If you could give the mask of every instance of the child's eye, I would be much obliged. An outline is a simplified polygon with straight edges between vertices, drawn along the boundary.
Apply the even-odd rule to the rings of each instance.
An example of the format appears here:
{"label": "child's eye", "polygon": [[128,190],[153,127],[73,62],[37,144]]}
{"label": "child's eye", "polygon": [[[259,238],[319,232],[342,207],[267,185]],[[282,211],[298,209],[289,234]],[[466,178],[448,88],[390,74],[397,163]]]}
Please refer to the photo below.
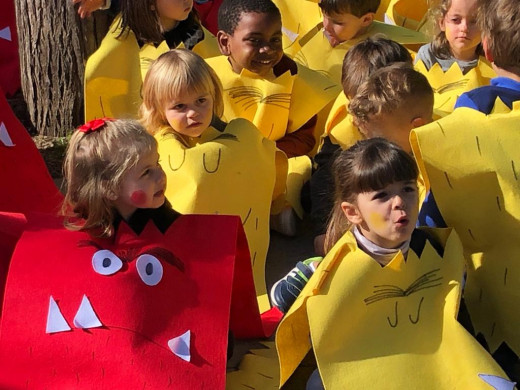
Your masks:
{"label": "child's eye", "polygon": [[207,100],[207,98],[206,97],[202,97],[198,99],[197,102],[201,104],[205,103]]}
{"label": "child's eye", "polygon": [[147,170],[144,170],[141,176],[142,177],[143,177],[149,174],[150,173],[150,169],[145,169]]}
{"label": "child's eye", "polygon": [[373,199],[375,200],[376,199],[382,199],[386,197],[387,195],[387,193],[383,191],[379,192],[378,192],[374,195]]}
{"label": "child's eye", "polygon": [[404,189],[405,192],[414,192],[416,191],[416,187],[415,187],[411,185],[407,186],[405,186]]}
{"label": "child's eye", "polygon": [[186,104],[177,104],[173,106],[172,109],[176,110],[180,110],[184,109],[185,105]]}

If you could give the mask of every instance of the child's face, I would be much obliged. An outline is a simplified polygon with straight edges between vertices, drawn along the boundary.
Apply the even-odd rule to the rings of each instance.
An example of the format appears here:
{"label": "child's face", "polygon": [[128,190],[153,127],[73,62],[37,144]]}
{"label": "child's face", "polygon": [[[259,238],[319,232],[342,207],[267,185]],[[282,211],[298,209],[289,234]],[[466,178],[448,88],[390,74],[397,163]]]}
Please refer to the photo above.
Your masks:
{"label": "child's face", "polygon": [[244,69],[262,76],[270,74],[271,70],[281,59],[283,55],[282,42],[282,25],[280,17],[265,13],[243,13],[232,35],[219,31],[217,36],[221,52],[228,57],[234,72],[239,73]]}
{"label": "child's face", "polygon": [[415,226],[418,215],[418,189],[415,181],[399,181],[388,185],[382,189],[358,194],[355,204],[343,202],[341,206],[345,214],[351,223],[357,226],[365,237],[374,243],[384,248],[396,248],[410,238]]}
{"label": "child's face", "polygon": [[159,164],[159,156],[156,148],[149,153],[143,156],[135,166],[128,170],[124,175],[118,194],[114,194],[113,202],[115,207],[124,219],[128,219],[138,208],[157,208],[163,205],[165,198],[164,192],[166,187],[166,177],[164,172]]}
{"label": "child's face", "polygon": [[445,16],[440,20],[439,24],[442,31],[444,31],[452,52],[456,59],[469,60],[476,58],[475,50],[480,42],[480,31],[477,25],[477,0],[452,0],[451,6]]}
{"label": "child's face", "polygon": [[210,126],[213,115],[213,100],[212,96],[209,92],[203,93],[195,91],[186,92],[179,97],[167,103],[164,109],[166,120],[175,132],[193,138],[200,137],[203,132]]}
{"label": "child's face", "polygon": [[330,43],[333,47],[345,41],[347,41],[357,37],[361,31],[372,23],[373,18],[372,14],[367,14],[361,17],[354,16],[353,14],[347,13],[341,13],[325,14],[324,12],[323,19],[323,23],[325,32]]}
{"label": "child's face", "polygon": [[176,22],[185,20],[188,16],[192,9],[193,5],[193,0],[156,0],[156,8],[162,25],[165,30],[168,30],[174,27]]}
{"label": "child's face", "polygon": [[433,111],[433,100],[429,98],[424,98],[416,101],[409,104],[405,104],[391,113],[383,113],[371,116],[368,121],[359,125],[360,132],[367,138],[381,137],[395,143],[410,154],[411,152],[411,146],[409,141],[410,131],[414,128],[424,125],[432,121]]}

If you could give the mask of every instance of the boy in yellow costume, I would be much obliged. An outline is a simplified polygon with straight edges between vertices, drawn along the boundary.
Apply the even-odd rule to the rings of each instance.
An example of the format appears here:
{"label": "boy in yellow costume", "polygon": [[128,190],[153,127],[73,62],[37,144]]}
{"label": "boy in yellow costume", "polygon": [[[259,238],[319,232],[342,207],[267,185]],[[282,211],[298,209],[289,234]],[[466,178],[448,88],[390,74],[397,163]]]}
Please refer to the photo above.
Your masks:
{"label": "boy in yellow costume", "polygon": [[285,383],[309,350],[313,349],[318,367],[307,383],[307,389],[360,389],[364,388],[387,389],[489,389],[490,380],[509,383],[501,369],[486,352],[456,320],[463,276],[464,262],[460,241],[453,230],[415,230],[419,201],[416,183],[418,172],[416,164],[412,157],[394,144],[379,138],[359,142],[347,151],[342,151],[334,163],[336,190],[334,211],[327,233],[327,254],[279,326],[276,337],[281,369],[280,384]]}
{"label": "boy in yellow costume", "polygon": [[201,25],[191,3],[187,6],[182,2],[171,4],[163,0],[158,0],[151,3],[146,0],[121,0],[121,14],[117,16],[97,51],[88,58],[85,71],[85,121],[101,117],[136,118],[141,100],[141,88],[144,77],[151,62],[161,54],[173,48],[182,47],[192,50],[204,57],[219,55],[218,47],[214,36]]}
{"label": "boy in yellow costume", "polygon": [[339,89],[334,83],[317,73],[303,66],[299,66],[283,54],[281,41],[282,37],[280,12],[270,0],[226,0],[219,9],[219,30],[217,37],[222,56],[208,59],[208,63],[217,73],[222,81],[224,92],[224,120],[240,117],[247,119],[254,123],[265,137],[276,142],[277,147],[285,153],[289,159],[289,169],[287,191],[287,199],[300,218],[303,212],[299,203],[299,193],[303,184],[310,176],[311,163],[307,155],[314,148],[317,114],[338,95]]}
{"label": "boy in yellow costume", "polygon": [[391,39],[411,48],[426,42],[426,37],[421,33],[397,26],[375,21],[375,14],[380,4],[379,0],[324,0],[319,3],[323,16],[323,21],[318,24],[311,30],[303,36],[294,38],[294,42],[287,51],[296,61],[305,65],[326,75],[339,85],[341,77],[341,65],[346,52],[356,43],[368,37],[380,33]]}

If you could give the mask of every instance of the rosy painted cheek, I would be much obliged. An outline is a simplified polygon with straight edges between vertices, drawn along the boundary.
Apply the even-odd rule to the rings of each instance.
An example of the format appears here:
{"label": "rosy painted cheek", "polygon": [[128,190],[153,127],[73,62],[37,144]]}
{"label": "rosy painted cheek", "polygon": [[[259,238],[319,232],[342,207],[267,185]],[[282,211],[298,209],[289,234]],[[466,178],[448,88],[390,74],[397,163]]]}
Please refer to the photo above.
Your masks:
{"label": "rosy painted cheek", "polygon": [[379,214],[375,212],[371,212],[367,221],[370,227],[377,229],[382,228],[385,226],[385,222],[383,217]]}
{"label": "rosy painted cheek", "polygon": [[131,201],[137,206],[145,204],[147,200],[147,197],[144,191],[140,190],[133,192],[130,197]]}

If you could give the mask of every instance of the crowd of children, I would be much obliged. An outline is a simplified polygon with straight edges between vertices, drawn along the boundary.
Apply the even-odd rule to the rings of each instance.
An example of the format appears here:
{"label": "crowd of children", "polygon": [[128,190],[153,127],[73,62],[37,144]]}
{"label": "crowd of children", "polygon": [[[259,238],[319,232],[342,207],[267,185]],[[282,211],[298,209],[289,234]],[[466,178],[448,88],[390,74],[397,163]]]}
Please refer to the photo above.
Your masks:
{"label": "crowd of children", "polygon": [[[59,212],[21,218],[28,234],[17,233],[19,249],[0,245],[0,271],[12,255],[0,324],[0,362],[11,369],[0,371],[0,388],[53,388],[53,384],[85,388],[129,386],[125,375],[143,387],[168,388],[225,388],[225,360],[232,352],[234,337],[268,336],[275,330],[276,358],[240,369],[257,372],[269,365],[277,372],[262,379],[283,389],[294,388],[293,378],[301,374],[302,361],[310,359],[313,367],[304,379],[306,390],[358,388],[513,389],[520,377],[517,269],[519,213],[517,135],[520,105],[520,0],[437,0],[423,15],[436,30],[431,38],[420,31],[375,20],[400,1],[356,0],[223,0],[202,24],[191,0],[122,1],[74,0],[81,18],[110,5],[118,13],[99,49],[87,60],[85,76],[85,123],[72,133],[64,162],[65,193]],[[118,291],[107,296],[116,309],[101,305],[97,291],[84,294],[75,317],[65,300],[76,295],[72,284],[57,290],[52,277],[21,276],[28,258],[46,239],[53,243],[68,238],[66,247],[78,252],[78,270],[108,277]],[[313,227],[315,257],[303,259],[268,291],[264,276],[271,229],[293,237],[306,213]],[[20,326],[22,307],[42,307],[29,323],[26,343]],[[47,301],[16,301],[25,282]],[[112,366],[126,355],[136,364],[119,376]],[[53,361],[55,353],[63,366],[29,370],[44,361]],[[248,388],[264,388],[245,374],[241,383]],[[14,220],[3,212],[20,212],[9,208],[0,211],[0,222]],[[56,272],[64,279],[76,260]],[[78,347],[94,339],[91,355]],[[131,299],[122,305],[120,292],[127,292]],[[112,288],[96,279],[91,287]],[[119,337],[120,330],[131,330],[132,336]],[[15,343],[22,352],[9,356]],[[158,311],[162,322],[149,322]],[[102,338],[91,328],[107,334]]]}

